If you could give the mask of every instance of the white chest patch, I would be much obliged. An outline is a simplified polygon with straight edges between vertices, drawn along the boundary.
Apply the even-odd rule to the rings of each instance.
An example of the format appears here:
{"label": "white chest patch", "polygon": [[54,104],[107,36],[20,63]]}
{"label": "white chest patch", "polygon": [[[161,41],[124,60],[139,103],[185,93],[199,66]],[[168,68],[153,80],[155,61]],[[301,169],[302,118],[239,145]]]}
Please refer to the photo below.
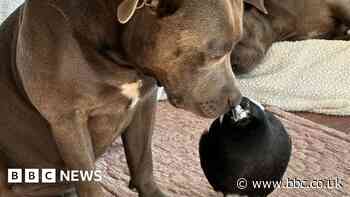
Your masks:
{"label": "white chest patch", "polygon": [[350,35],[350,28],[347,32],[347,35]]}
{"label": "white chest patch", "polygon": [[138,82],[131,83],[127,83],[122,85],[121,87],[121,91],[122,95],[123,95],[132,101],[129,107],[130,108],[134,108],[138,102],[140,98],[140,90],[142,86],[142,81],[140,80],[136,81]]}

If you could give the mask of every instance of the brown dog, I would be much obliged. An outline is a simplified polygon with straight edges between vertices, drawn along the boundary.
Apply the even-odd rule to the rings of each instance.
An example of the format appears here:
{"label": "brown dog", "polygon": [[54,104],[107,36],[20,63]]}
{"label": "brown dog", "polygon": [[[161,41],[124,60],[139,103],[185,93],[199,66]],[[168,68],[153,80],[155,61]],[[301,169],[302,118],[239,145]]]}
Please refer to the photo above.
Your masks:
{"label": "brown dog", "polygon": [[[241,96],[236,86],[230,63],[231,50],[241,37],[242,29],[243,0],[155,0],[151,1],[135,0],[28,0],[0,26],[0,109],[2,116],[0,123],[0,197],[42,196],[58,196],[75,188],[80,197],[103,197],[103,192],[99,184],[84,182],[73,184],[28,185],[22,184],[8,185],[6,178],[7,168],[45,168],[89,170],[94,168],[94,162],[118,136],[122,136],[131,176],[130,186],[137,189],[141,197],[158,197],[165,196],[158,188],[153,179],[152,165],[151,142],[156,102],[156,80],[164,86],[172,104],[205,117],[215,117],[239,102]],[[247,3],[254,5],[257,0],[251,0]]]}
{"label": "brown dog", "polygon": [[260,4],[267,12],[262,12],[247,4],[245,5],[244,22],[244,34],[242,39],[236,46],[232,53],[231,58],[233,69],[236,74],[240,74],[250,72],[258,65],[273,42],[280,41],[289,41],[309,39],[315,38],[320,39],[333,39],[350,40],[349,30],[350,28],[350,0],[265,0],[261,0]]}

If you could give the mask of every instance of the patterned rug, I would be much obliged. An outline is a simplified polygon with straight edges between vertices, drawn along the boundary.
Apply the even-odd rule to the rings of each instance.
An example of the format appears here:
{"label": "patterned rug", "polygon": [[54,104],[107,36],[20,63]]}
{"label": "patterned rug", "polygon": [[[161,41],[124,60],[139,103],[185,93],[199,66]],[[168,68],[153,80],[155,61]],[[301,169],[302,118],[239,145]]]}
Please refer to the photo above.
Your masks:
{"label": "patterned rug", "polygon": [[[292,157],[284,183],[287,184],[289,178],[289,188],[278,189],[271,195],[277,197],[350,197],[350,136],[342,132],[325,127],[294,115],[275,108],[268,108],[282,120],[293,140],[293,152]],[[203,119],[185,111],[176,109],[166,102],[161,102],[158,107],[155,133],[153,139],[154,170],[156,179],[161,188],[169,195],[175,197],[221,197],[221,194],[214,193],[204,176],[200,167],[198,152],[198,142],[201,134],[208,126],[212,120]],[[125,197],[135,197],[138,195],[128,189],[129,174],[121,142],[119,138],[99,162],[98,167],[103,170],[105,176],[103,184],[112,196]],[[305,187],[312,182],[317,183],[324,188],[304,188],[299,184],[299,187],[293,188],[293,183],[297,184],[303,182]],[[335,188],[336,180],[343,188]],[[326,187],[329,181],[329,188]]]}

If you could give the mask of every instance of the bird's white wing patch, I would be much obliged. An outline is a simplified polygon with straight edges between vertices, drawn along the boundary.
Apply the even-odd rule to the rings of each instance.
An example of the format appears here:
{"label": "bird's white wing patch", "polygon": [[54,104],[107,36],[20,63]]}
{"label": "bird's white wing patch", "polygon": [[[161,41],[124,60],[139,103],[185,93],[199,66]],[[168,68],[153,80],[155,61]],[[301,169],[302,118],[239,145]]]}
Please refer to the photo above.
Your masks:
{"label": "bird's white wing patch", "polygon": [[122,85],[121,88],[121,93],[126,97],[132,101],[129,107],[130,108],[134,108],[138,102],[140,98],[140,89],[142,86],[142,81],[140,80],[136,81],[138,82],[131,83],[127,83]]}

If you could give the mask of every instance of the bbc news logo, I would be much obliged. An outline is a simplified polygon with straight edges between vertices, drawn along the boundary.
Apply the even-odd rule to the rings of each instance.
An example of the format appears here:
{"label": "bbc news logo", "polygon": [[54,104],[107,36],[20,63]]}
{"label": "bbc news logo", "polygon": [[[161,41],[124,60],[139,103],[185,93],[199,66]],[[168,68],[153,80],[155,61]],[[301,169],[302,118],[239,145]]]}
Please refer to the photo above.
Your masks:
{"label": "bbc news logo", "polygon": [[67,170],[45,169],[8,169],[8,183],[27,183],[29,184],[42,183],[46,184],[62,182],[102,182],[102,172],[98,170]]}

